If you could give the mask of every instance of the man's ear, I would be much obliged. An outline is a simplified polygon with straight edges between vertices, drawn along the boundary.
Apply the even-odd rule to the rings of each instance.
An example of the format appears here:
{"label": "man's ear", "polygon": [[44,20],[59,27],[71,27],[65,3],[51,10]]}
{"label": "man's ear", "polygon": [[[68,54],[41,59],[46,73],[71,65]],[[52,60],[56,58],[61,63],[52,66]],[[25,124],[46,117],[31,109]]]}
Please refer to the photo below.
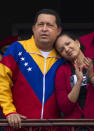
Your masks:
{"label": "man's ear", "polygon": [[58,35],[62,32],[62,28],[60,26],[58,29]]}
{"label": "man's ear", "polygon": [[32,29],[33,33],[35,29],[34,30],[35,26],[33,24]]}

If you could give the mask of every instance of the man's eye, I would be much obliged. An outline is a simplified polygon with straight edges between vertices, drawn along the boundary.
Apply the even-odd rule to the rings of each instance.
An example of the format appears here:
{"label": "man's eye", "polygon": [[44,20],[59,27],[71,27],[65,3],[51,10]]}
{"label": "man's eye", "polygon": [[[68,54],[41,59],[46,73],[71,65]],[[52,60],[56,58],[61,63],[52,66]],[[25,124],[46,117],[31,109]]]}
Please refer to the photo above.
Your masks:
{"label": "man's eye", "polygon": [[40,26],[41,26],[45,25],[42,23],[37,24]]}
{"label": "man's eye", "polygon": [[48,26],[52,27],[54,25],[48,24]]}

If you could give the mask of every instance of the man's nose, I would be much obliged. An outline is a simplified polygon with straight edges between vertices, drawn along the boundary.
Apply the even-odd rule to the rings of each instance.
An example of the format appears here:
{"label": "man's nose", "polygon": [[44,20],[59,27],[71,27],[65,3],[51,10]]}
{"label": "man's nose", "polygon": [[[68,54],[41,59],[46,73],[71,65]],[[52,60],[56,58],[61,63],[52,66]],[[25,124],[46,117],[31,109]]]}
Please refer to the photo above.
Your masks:
{"label": "man's nose", "polygon": [[46,23],[43,27],[43,30],[47,30],[47,26]]}

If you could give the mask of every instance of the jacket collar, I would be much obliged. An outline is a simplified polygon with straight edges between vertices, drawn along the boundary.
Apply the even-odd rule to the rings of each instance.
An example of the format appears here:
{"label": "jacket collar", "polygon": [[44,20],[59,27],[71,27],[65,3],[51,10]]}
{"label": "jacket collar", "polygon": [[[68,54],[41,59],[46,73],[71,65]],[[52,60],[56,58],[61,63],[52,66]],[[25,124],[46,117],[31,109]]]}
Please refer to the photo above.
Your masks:
{"label": "jacket collar", "polygon": [[[30,43],[32,43],[32,47],[31,45],[28,51],[29,53],[41,55],[41,53],[39,49],[37,48],[34,38],[34,37],[33,35],[30,39]],[[54,48],[53,48],[49,55],[47,56],[50,57],[55,57],[60,58],[60,57],[56,52]]]}

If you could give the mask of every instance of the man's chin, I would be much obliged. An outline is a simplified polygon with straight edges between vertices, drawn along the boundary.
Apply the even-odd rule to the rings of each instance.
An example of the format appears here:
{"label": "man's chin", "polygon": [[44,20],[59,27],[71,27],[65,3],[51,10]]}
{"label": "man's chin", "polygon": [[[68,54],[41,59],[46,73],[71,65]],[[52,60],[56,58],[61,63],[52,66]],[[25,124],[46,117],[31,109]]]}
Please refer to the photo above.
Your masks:
{"label": "man's chin", "polygon": [[48,44],[50,42],[47,40],[41,40],[40,42],[43,44]]}

